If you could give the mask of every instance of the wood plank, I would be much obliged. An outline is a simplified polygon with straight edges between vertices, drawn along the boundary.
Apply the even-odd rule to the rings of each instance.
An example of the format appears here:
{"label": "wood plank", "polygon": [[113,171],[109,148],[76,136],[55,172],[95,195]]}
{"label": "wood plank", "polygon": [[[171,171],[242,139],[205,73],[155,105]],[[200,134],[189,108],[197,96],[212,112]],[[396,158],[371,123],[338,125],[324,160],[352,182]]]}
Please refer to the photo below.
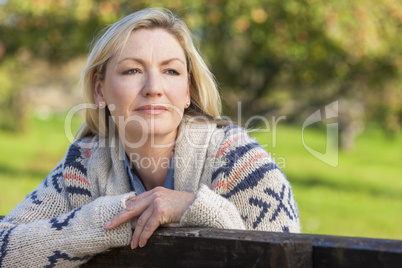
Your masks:
{"label": "wood plank", "polygon": [[[159,228],[148,244],[166,242],[169,247],[181,248],[181,243],[186,245],[180,252],[185,252],[184,256],[163,248],[161,253],[152,248],[146,253],[155,256],[160,256],[167,250],[169,259],[174,259],[174,263],[168,265],[185,265],[192,262],[192,266],[198,267],[206,265],[213,265],[211,267],[236,266],[236,263],[243,264],[243,262],[236,262],[233,251],[244,256],[243,261],[248,261],[248,266],[289,267],[328,267],[400,267],[402,263],[402,241],[379,239],[302,234],[275,233],[254,231],[226,230],[203,228]],[[131,251],[133,260],[145,256],[127,248],[122,249],[114,249],[115,253],[124,255]],[[203,252],[196,253],[192,252],[199,249],[193,243],[197,242],[192,238],[198,238],[209,239],[198,242],[202,245]],[[111,256],[98,256],[91,262],[98,265]],[[210,261],[214,260],[216,266],[202,261],[207,255]],[[291,251],[292,258],[284,258],[282,252]],[[312,259],[307,261],[310,251],[307,247],[311,243],[312,249]],[[259,256],[271,256],[270,263],[261,257],[256,257],[255,253]],[[223,258],[223,262],[214,255],[218,250]],[[217,251],[206,251],[208,245]],[[277,249],[277,245],[283,246],[282,251]],[[140,266],[146,265],[147,261],[143,260]],[[246,247],[252,248],[252,252],[247,252]],[[281,257],[280,261],[275,261],[277,255]],[[180,238],[191,238],[189,242]],[[243,241],[239,244],[230,240]],[[271,249],[264,251],[264,246]],[[162,263],[152,262],[157,266]],[[251,244],[245,243],[247,241],[252,242]],[[248,260],[246,256],[252,256]],[[128,252],[119,252],[119,250]],[[187,255],[188,259],[184,260]]]}
{"label": "wood plank", "polygon": [[322,268],[341,267],[345,268],[360,267],[371,267],[375,268],[379,267],[390,268],[394,267],[398,268],[402,267],[402,241],[395,240],[377,239],[364,238],[346,237],[310,235],[313,243],[313,259],[314,267]]}
{"label": "wood plank", "polygon": [[[114,249],[96,256],[83,267],[125,266],[129,267],[148,266],[160,267],[173,265],[199,267],[203,266],[220,267],[226,266],[269,267],[353,267],[402,267],[402,240],[393,240],[349,237],[303,234],[276,233],[256,231],[226,230],[207,228],[159,228],[151,238],[146,247],[140,249],[132,250],[128,247]],[[0,220],[4,217],[0,216]]]}
{"label": "wood plank", "polygon": [[160,228],[152,237],[144,248],[133,250],[127,247],[117,249],[98,255],[82,267],[174,267],[178,266],[183,267],[312,267],[312,246],[311,241],[299,239],[295,240],[291,239],[280,239],[274,236],[273,239],[261,239],[261,237],[253,232],[248,232],[239,234],[234,230],[197,229],[195,228]]}

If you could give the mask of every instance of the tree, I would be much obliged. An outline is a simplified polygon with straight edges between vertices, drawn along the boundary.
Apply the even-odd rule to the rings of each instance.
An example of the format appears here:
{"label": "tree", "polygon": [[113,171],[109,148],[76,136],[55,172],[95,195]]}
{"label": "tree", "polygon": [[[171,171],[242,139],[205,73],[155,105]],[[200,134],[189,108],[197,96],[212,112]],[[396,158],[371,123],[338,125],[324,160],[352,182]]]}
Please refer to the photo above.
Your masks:
{"label": "tree", "polygon": [[[225,95],[228,96],[227,106],[234,108],[231,104],[241,100],[247,116],[272,112],[286,113],[289,119],[299,120],[301,115],[314,111],[335,100],[341,101],[340,120],[342,143],[345,147],[353,146],[353,138],[365,119],[364,110],[371,110],[375,107],[383,107],[380,114],[372,111],[367,116],[384,122],[392,121],[393,126],[386,124],[389,130],[398,130],[401,124],[400,109],[402,102],[398,101],[377,104],[378,96],[383,99],[390,94],[402,100],[401,87],[396,81],[401,81],[401,39],[402,5],[396,1],[338,1],[302,0],[223,1],[217,0],[203,6],[202,12],[206,17],[202,32],[203,47]],[[390,83],[397,87],[387,88]]]}
{"label": "tree", "polygon": [[[334,0],[330,1],[318,0],[216,0],[200,1],[178,0],[172,1],[162,0],[159,4],[177,13],[185,20],[200,42],[201,49],[218,81],[225,101],[225,114],[233,115],[237,101],[242,101],[244,116],[278,113],[286,114],[289,120],[301,120],[307,114],[335,100],[342,101],[341,107],[362,107],[358,109],[341,108],[340,127],[347,141],[357,133],[357,127],[364,120],[376,120],[383,123],[388,130],[398,132],[402,123],[402,99],[401,95],[402,59],[401,46],[402,4],[397,0]],[[57,64],[86,53],[88,45],[97,31],[121,17],[136,10],[153,5],[152,1],[144,0],[135,1],[91,0],[86,1],[70,0],[12,0],[0,10],[0,81],[8,80],[8,89],[0,88],[0,102],[4,102],[6,96],[15,96],[15,82],[5,74],[8,64],[21,65],[22,59],[16,60],[23,52],[33,58],[41,58]]]}

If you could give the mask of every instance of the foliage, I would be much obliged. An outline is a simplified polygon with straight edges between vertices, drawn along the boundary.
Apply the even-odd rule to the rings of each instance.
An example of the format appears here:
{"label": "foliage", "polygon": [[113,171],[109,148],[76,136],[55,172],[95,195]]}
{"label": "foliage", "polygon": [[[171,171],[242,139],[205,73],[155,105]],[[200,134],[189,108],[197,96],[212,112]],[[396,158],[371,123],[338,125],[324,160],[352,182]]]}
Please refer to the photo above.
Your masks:
{"label": "foliage", "polygon": [[[398,133],[402,124],[402,49],[401,45],[402,5],[399,0],[331,0],[252,0],[248,1],[226,0],[191,1],[187,0],[160,0],[157,6],[166,7],[179,14],[188,24],[200,41],[201,49],[218,80],[224,97],[227,114],[232,114],[237,101],[243,101],[243,117],[255,114],[282,113],[295,120],[302,120],[306,114],[335,100],[346,100],[341,116],[343,120],[341,131],[351,126],[353,120],[377,119],[391,132]],[[21,58],[20,54],[28,53],[35,58],[42,58],[57,64],[86,53],[94,34],[107,25],[127,14],[142,8],[156,5],[150,0],[127,1],[123,0],[31,0],[12,0],[0,9],[0,65],[8,67],[10,58]],[[6,92],[16,92],[24,85],[0,72],[0,80],[8,79],[7,83],[13,85],[0,90],[0,103],[10,102],[10,98],[5,98]],[[352,106],[365,107],[360,111],[347,111]]]}
{"label": "foliage", "polygon": [[[396,123],[401,124],[402,88],[400,83],[402,71],[401,43],[402,9],[402,5],[396,1],[346,1],[296,0],[270,1],[213,1],[203,7],[202,12],[205,16],[202,35],[203,45],[213,70],[229,103],[243,102],[247,115],[264,114],[273,110],[279,110],[291,117],[305,118],[304,112],[309,112],[340,98],[351,99],[364,105],[368,111],[377,106],[378,98],[387,99],[389,95],[393,95],[394,102],[381,103],[382,113],[371,112],[370,116],[382,121],[389,121],[389,117],[393,117],[394,126],[384,124],[390,129],[397,131]],[[353,119],[349,111],[344,111],[342,115],[346,123]]]}

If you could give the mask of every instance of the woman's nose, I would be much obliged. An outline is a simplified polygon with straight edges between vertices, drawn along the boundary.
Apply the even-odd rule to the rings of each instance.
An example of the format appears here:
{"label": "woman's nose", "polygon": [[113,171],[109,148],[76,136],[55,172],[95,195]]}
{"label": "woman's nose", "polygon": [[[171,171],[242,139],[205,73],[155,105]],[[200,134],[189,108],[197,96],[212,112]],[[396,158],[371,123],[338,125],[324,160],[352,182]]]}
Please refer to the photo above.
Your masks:
{"label": "woman's nose", "polygon": [[150,73],[147,74],[145,80],[146,78],[142,92],[143,96],[161,96],[163,92],[163,85],[161,80],[158,74],[150,72]]}

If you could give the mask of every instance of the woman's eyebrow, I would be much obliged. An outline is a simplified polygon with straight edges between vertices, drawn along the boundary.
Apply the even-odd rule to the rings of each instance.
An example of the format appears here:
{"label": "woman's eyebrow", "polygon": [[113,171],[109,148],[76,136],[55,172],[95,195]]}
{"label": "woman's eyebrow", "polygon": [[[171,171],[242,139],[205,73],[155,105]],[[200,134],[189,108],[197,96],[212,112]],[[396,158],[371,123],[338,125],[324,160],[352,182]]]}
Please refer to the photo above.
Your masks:
{"label": "woman's eyebrow", "polygon": [[[173,58],[171,58],[161,61],[160,65],[167,65],[173,61],[178,61],[185,65],[185,63],[182,59],[175,57]],[[125,58],[119,61],[118,64],[119,64],[127,60],[129,60],[137,62],[140,64],[145,65],[145,61],[139,58],[135,58],[129,57],[127,58]]]}
{"label": "woman's eyebrow", "polygon": [[185,65],[185,63],[182,59],[178,58],[171,58],[169,59],[163,60],[161,63],[161,65],[166,65],[173,61],[178,61]]}
{"label": "woman's eyebrow", "polygon": [[129,58],[125,58],[119,61],[118,60],[118,64],[119,64],[127,60],[129,60],[137,62],[143,65],[144,65],[144,61],[143,60],[138,58],[134,58],[128,57]]}

